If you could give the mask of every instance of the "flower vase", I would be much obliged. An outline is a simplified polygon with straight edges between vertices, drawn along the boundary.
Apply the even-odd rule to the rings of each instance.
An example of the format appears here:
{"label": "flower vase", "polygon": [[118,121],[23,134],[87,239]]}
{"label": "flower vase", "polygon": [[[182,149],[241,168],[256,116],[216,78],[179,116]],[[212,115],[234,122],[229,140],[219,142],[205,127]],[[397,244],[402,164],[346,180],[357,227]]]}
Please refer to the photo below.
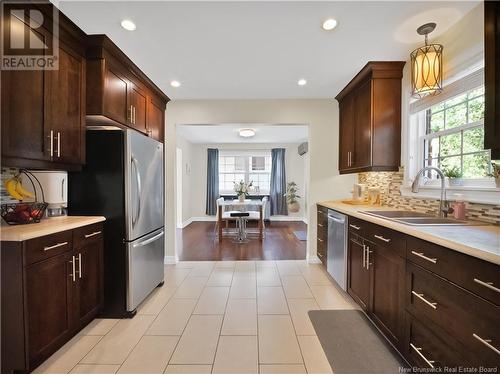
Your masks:
{"label": "flower vase", "polygon": [[238,199],[240,203],[243,203],[245,200],[245,195],[243,194],[239,195],[238,194]]}

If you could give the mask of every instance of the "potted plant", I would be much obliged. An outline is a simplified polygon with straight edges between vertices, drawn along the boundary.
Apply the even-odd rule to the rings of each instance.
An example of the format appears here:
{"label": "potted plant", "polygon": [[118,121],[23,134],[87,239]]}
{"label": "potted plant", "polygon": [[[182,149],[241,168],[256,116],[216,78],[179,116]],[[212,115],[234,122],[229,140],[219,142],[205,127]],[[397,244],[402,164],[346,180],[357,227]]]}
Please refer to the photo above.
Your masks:
{"label": "potted plant", "polygon": [[297,213],[300,209],[300,205],[298,201],[299,197],[301,196],[297,195],[298,188],[296,183],[292,181],[292,182],[287,183],[287,191],[284,195],[286,198],[288,206],[288,211],[292,213]]}
{"label": "potted plant", "polygon": [[448,168],[443,170],[443,174],[448,178],[450,187],[451,186],[461,186],[463,181],[462,180],[462,174],[461,169],[456,166],[452,166],[454,167]]}
{"label": "potted plant", "polygon": [[234,190],[236,193],[240,202],[244,202],[245,198],[245,197],[249,195],[250,188],[251,188],[253,184],[253,180],[248,184],[246,184],[242,179],[241,181],[237,183],[235,181],[234,186]]}
{"label": "potted plant", "polygon": [[495,179],[495,184],[497,188],[500,188],[500,164],[494,163],[496,162],[491,162],[492,168],[492,172],[487,175]]}

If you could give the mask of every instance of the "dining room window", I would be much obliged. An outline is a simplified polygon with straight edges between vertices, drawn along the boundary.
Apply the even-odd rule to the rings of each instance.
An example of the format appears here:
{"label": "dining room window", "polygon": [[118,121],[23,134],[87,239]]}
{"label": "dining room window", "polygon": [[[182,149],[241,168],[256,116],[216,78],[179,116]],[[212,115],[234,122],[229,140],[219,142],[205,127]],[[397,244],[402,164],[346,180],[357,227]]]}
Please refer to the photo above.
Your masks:
{"label": "dining room window", "polygon": [[268,194],[270,190],[271,160],[271,156],[270,151],[261,151],[253,153],[248,152],[236,153],[225,153],[221,152],[219,156],[219,190],[220,194],[234,194],[234,183],[238,182],[242,180],[248,183],[253,182],[253,192],[257,194]]}

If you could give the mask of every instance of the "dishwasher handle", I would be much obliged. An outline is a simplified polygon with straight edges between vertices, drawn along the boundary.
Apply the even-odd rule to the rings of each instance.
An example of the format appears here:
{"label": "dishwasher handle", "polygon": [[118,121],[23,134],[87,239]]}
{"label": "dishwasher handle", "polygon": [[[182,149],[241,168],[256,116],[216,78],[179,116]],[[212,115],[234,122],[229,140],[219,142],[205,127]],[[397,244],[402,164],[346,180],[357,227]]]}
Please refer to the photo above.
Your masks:
{"label": "dishwasher handle", "polygon": [[345,222],[345,218],[339,218],[329,215],[328,214],[328,219],[331,220],[332,220],[338,223],[344,224]]}

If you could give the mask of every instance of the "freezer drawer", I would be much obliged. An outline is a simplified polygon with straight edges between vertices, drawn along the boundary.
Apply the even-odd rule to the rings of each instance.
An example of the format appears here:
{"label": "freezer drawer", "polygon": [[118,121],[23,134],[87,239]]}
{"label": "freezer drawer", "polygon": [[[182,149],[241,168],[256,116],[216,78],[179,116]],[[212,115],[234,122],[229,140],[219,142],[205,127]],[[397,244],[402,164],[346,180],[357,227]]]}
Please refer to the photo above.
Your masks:
{"label": "freezer drawer", "polygon": [[133,311],[150,293],[155,288],[164,280],[164,230],[161,228],[135,241],[127,243],[127,311]]}

